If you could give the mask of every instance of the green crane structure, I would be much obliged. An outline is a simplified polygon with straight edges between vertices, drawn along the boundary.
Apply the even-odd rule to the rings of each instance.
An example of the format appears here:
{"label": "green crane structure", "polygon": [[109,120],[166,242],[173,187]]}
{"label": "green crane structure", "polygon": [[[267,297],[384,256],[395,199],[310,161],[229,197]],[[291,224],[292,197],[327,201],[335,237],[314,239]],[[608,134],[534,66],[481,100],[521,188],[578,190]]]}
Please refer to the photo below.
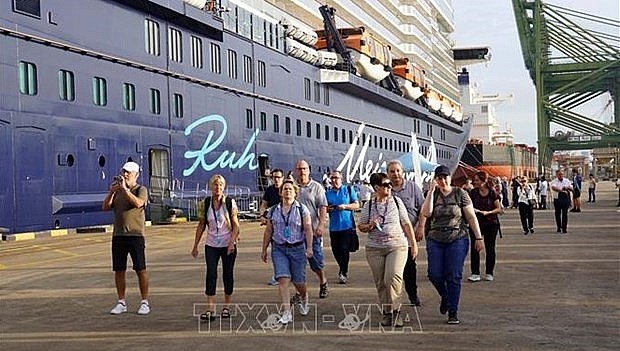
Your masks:
{"label": "green crane structure", "polygon": [[[545,3],[541,0],[512,0],[513,6],[524,62],[536,87],[537,105],[537,124],[539,159],[539,172],[543,174],[550,164],[554,150],[581,150],[602,147],[620,147],[620,35],[620,21],[593,15]],[[585,116],[572,110],[607,92],[611,95],[614,103],[613,120],[607,123],[597,120],[597,116]],[[565,134],[560,132],[550,136],[550,122],[571,129],[570,133]]]}

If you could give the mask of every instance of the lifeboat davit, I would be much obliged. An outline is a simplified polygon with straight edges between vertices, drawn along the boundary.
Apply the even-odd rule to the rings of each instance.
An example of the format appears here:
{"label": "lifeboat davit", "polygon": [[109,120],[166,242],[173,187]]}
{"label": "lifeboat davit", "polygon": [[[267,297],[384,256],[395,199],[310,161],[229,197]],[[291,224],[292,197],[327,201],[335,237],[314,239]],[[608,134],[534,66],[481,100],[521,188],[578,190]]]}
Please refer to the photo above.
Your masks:
{"label": "lifeboat davit", "polygon": [[[377,83],[389,75],[391,68],[391,50],[389,46],[381,42],[365,31],[364,27],[337,29],[347,48],[351,50],[351,56],[358,74],[374,83]],[[324,30],[318,30],[317,33],[319,38],[315,45],[316,50],[323,50],[327,49],[327,45],[326,34]]]}
{"label": "lifeboat davit", "polygon": [[392,59],[392,72],[395,76],[404,97],[415,101],[423,95],[425,86],[426,85],[425,80],[424,71],[419,67],[410,62],[408,58],[399,58],[395,59]]}
{"label": "lifeboat davit", "polygon": [[462,112],[460,106],[456,106],[452,114],[451,119],[458,123],[462,122],[463,121],[463,117]]}

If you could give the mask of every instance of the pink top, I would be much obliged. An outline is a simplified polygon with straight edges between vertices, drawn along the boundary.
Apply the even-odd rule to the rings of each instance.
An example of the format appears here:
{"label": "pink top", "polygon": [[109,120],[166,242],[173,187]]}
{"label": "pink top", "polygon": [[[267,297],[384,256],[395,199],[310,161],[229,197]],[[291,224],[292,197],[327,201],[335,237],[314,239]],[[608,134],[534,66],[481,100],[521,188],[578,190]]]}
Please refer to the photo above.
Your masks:
{"label": "pink top", "polygon": [[[205,208],[207,215],[207,220],[208,224],[207,229],[207,234],[205,237],[205,245],[213,247],[226,247],[228,246],[232,236],[232,223],[230,223],[225,203],[223,200],[219,210],[215,210],[212,202],[211,208]],[[232,206],[233,212],[237,210],[236,200],[232,199]]]}

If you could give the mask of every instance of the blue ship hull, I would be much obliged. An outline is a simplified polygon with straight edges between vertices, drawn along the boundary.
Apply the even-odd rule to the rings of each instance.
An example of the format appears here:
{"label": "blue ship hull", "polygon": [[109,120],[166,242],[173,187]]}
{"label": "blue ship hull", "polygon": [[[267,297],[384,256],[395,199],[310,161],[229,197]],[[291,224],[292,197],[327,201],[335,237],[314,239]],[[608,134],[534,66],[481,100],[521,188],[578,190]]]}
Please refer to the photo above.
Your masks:
{"label": "blue ship hull", "polygon": [[[415,132],[422,156],[434,144],[438,162],[455,169],[469,134],[470,122],[457,124],[353,74],[339,83],[322,83],[321,68],[285,55],[284,42],[276,26],[261,39],[254,28],[240,28],[237,23],[190,6],[180,1],[116,1],[86,0],[74,8],[74,2],[39,2],[39,8],[16,8],[13,1],[0,3],[0,165],[0,228],[8,234],[109,224],[112,216],[99,208],[113,177],[125,161],[133,160],[142,166],[139,182],[149,187],[152,205],[174,205],[175,197],[200,198],[206,194],[208,178],[217,173],[224,175],[232,192],[245,197],[264,189],[269,168],[293,169],[296,159],[307,159],[312,166],[312,176],[319,179],[331,169],[344,168],[348,180],[363,178],[386,162],[408,152]],[[145,34],[154,22],[158,29],[158,55],[154,55]],[[200,54],[191,48],[199,40]],[[175,47],[173,40],[183,44]]]}

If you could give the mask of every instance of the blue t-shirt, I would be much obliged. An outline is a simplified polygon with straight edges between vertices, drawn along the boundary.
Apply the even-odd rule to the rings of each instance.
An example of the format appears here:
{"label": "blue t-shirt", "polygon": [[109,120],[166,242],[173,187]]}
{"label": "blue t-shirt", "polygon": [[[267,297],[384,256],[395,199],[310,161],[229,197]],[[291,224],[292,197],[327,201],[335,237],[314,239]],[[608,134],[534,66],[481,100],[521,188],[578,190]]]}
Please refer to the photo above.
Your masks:
{"label": "blue t-shirt", "polygon": [[[353,187],[343,185],[338,189],[332,188],[326,191],[327,202],[329,206],[347,204],[353,203],[358,201],[358,196]],[[333,210],[328,212],[329,214],[329,231],[342,231],[350,229],[354,227],[353,211],[349,210]]]}

